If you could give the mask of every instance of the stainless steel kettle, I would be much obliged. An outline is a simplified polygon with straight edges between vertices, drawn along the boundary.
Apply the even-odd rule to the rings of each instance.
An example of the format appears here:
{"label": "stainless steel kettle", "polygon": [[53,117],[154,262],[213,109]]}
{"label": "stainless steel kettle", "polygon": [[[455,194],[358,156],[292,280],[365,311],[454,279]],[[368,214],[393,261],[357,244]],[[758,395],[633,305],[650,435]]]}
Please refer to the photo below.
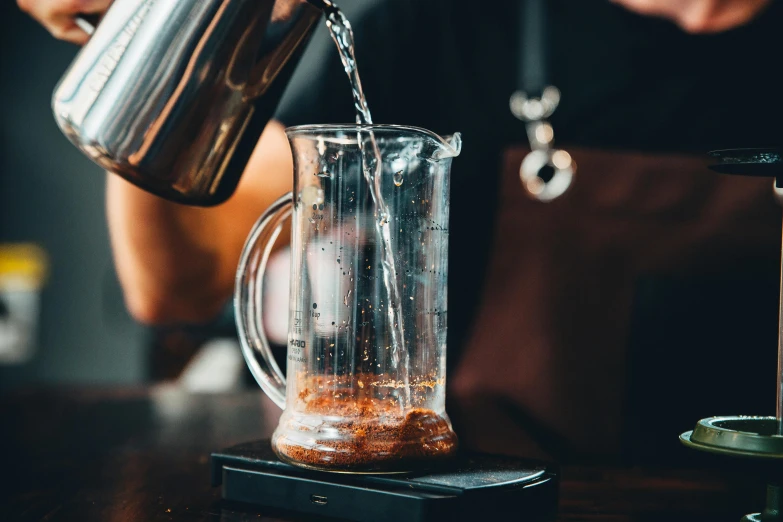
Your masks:
{"label": "stainless steel kettle", "polygon": [[52,104],[56,121],[69,140],[100,166],[119,175],[143,189],[171,201],[200,206],[219,204],[232,195],[264,126],[272,116],[301,51],[325,5],[323,0],[182,0],[115,0],[87,44],[83,47],[55,89]]}

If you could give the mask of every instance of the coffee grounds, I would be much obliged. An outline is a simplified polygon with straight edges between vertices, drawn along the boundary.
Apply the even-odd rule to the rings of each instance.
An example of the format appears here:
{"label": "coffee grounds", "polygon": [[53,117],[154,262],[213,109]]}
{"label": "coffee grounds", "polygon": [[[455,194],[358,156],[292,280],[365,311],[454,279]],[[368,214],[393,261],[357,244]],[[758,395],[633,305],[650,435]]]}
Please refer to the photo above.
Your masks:
{"label": "coffee grounds", "polygon": [[341,437],[337,440],[318,438],[295,414],[286,424],[279,427],[274,442],[275,450],[281,458],[301,465],[325,469],[353,471],[387,471],[419,467],[423,463],[452,456],[457,448],[457,438],[446,419],[429,409],[415,408],[401,414],[398,404],[388,400],[381,400],[365,397],[358,398],[348,397],[337,398],[331,395],[310,397],[306,404],[304,418],[326,416],[345,419],[337,422],[330,422],[327,426],[337,429]]}

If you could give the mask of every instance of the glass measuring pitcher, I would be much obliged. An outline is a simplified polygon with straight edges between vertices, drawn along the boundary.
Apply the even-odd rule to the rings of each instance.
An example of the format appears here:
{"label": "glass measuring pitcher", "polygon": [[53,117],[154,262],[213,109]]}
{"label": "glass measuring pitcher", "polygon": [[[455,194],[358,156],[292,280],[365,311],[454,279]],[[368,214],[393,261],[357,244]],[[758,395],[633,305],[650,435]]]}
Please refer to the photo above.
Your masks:
{"label": "glass measuring pitcher", "polygon": [[[284,411],[271,442],[276,453],[284,461],[306,467],[339,471],[385,471],[409,469],[423,462],[452,455],[458,443],[445,410],[445,376],[447,300],[449,190],[451,162],[461,151],[460,135],[445,139],[420,128],[378,125],[297,126],[286,131],[294,153],[294,191],[278,201],[257,221],[240,260],[235,297],[237,323],[244,357],[260,386]],[[264,270],[271,247],[288,216],[292,216],[290,304],[286,379],[274,361],[262,324],[262,291]]]}

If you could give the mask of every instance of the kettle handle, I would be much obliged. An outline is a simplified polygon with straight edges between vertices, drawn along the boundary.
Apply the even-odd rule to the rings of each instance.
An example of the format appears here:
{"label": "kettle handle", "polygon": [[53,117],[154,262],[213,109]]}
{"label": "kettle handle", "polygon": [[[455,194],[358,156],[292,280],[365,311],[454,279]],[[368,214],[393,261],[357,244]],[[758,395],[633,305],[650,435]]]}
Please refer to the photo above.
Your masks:
{"label": "kettle handle", "polygon": [[81,29],[90,36],[92,36],[100,20],[100,15],[95,15],[81,14],[74,18],[74,23]]}
{"label": "kettle handle", "polygon": [[234,298],[235,316],[242,352],[250,371],[262,389],[280,408],[284,410],[286,399],[286,379],[275,360],[263,324],[263,280],[268,260],[274,243],[282,229],[284,221],[290,217],[293,207],[293,194],[289,192],[274,203],[259,219],[254,226],[247,240],[241,256],[236,278]]}

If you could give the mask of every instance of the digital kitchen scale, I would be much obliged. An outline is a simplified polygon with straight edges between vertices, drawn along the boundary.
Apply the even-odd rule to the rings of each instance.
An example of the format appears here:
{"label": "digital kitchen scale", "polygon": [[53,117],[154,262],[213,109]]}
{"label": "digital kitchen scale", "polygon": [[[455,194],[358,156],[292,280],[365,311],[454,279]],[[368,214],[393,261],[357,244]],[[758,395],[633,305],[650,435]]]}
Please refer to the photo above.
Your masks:
{"label": "digital kitchen scale", "polygon": [[558,479],[556,470],[550,464],[503,456],[466,453],[425,472],[384,475],[337,473],[313,471],[282,463],[272,452],[269,439],[242,444],[211,455],[211,478],[213,486],[221,486],[223,499],[299,513],[363,522],[412,522],[478,520],[489,515],[509,521],[535,522],[553,520],[557,510]]}

